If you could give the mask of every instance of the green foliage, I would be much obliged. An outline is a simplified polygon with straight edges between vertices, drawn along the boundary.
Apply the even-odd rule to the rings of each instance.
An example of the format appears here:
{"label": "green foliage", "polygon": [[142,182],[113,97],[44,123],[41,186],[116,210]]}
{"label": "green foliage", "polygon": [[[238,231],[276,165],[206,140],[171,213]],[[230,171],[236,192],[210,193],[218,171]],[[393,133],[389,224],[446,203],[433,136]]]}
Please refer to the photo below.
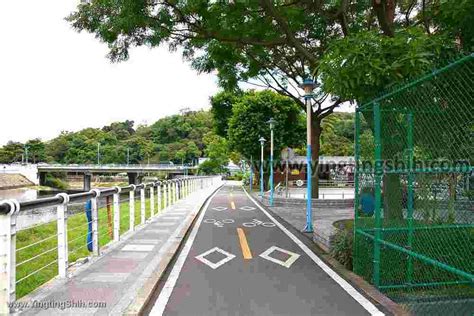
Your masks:
{"label": "green foliage", "polygon": [[418,28],[410,28],[398,31],[393,37],[382,37],[375,31],[363,31],[332,42],[328,51],[322,60],[319,70],[323,84],[323,89],[327,92],[349,100],[356,100],[360,103],[370,99],[390,86],[406,79],[418,76],[433,68],[439,60],[441,55],[446,54],[446,50],[452,49],[453,43],[443,36],[432,36],[428,35]]}
{"label": "green foliage", "polygon": [[352,230],[342,229],[338,229],[336,233],[333,237],[331,245],[331,250],[330,252],[332,257],[345,266],[348,270],[352,270],[353,266],[353,256],[352,252],[353,248],[353,234]]}
{"label": "green foliage", "polygon": [[68,183],[52,175],[48,174],[45,179],[45,181],[44,185],[47,187],[56,188],[56,189],[65,190],[68,188]]}
{"label": "green foliage", "polygon": [[[116,122],[102,128],[87,128],[77,132],[63,132],[57,137],[47,142],[43,142],[39,139],[30,140],[26,144],[29,154],[29,162],[41,162],[73,164],[97,164],[97,154],[98,144],[100,144],[100,163],[107,164],[115,163],[122,164],[127,163],[127,154],[131,164],[168,162],[172,161],[176,163],[186,162],[190,163],[204,155],[205,147],[204,136],[212,130],[213,124],[211,113],[207,111],[188,111],[181,114],[162,118],[150,126],[137,126],[135,130],[133,121]],[[24,144],[16,142],[11,142],[0,148],[0,163],[20,162],[25,151]]]}
{"label": "green foliage", "polygon": [[[288,98],[267,90],[268,91],[256,92],[252,91],[244,94],[233,107],[232,116],[229,121],[228,134],[229,145],[231,149],[240,153],[246,160],[250,160],[250,157],[259,157],[260,153],[260,145],[258,141],[261,136],[269,140],[270,136],[270,127],[266,122],[272,117],[277,121],[274,132],[275,138],[275,159],[278,159],[281,149],[287,146],[294,147],[301,146],[305,140],[304,135],[305,129],[301,117],[302,113],[296,103]],[[265,147],[268,155],[270,145]]]}
{"label": "green foliage", "polygon": [[211,97],[211,112],[213,116],[214,122],[214,127],[216,134],[222,137],[226,137],[227,135],[229,120],[232,115],[232,107],[237,101],[241,94],[237,94],[232,92],[228,92],[222,91]]}
{"label": "green foliage", "polygon": [[222,164],[217,160],[213,159],[208,159],[199,165],[199,172],[200,174],[209,175],[221,174],[226,172],[226,170]]}

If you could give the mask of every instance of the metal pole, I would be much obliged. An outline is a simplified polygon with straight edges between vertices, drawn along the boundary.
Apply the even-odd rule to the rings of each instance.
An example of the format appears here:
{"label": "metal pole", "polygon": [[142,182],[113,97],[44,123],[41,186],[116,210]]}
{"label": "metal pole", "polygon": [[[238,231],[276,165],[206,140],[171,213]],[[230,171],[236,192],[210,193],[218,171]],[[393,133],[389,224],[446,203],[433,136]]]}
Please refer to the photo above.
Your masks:
{"label": "metal pole", "polygon": [[380,269],[381,227],[381,197],[382,199],[381,190],[381,183],[383,170],[382,161],[381,134],[381,120],[380,105],[377,103],[374,104],[374,119],[375,153],[375,183],[374,187],[375,191],[375,232],[373,256],[373,283],[378,288],[380,284]]}
{"label": "metal pole", "polygon": [[61,193],[56,196],[63,198],[63,202],[57,206],[57,237],[58,259],[58,274],[60,278],[67,278],[68,262],[68,249],[67,226],[67,205],[69,201],[69,197],[66,193]]}
{"label": "metal pole", "polygon": [[261,157],[260,174],[260,194],[261,198],[263,198],[264,192],[263,172],[264,156],[264,146],[262,141],[261,146]]}
{"label": "metal pole", "polygon": [[97,146],[97,164],[100,165],[100,143],[98,143]]}
{"label": "metal pole", "polygon": [[[407,134],[408,156],[408,172],[407,205],[408,236],[408,242],[407,249],[412,250],[414,236],[413,225],[414,196],[414,175],[413,170],[414,150],[413,127],[413,114],[409,113],[407,117],[407,123],[408,127]],[[413,260],[412,256],[408,255],[407,272],[407,276],[408,284],[412,284],[413,278]]]}
{"label": "metal pole", "polygon": [[136,187],[135,185],[130,185],[132,186],[132,190],[129,193],[129,229],[130,231],[134,231],[135,223],[135,191]]}
{"label": "metal pole", "polygon": [[274,135],[273,126],[271,127],[270,152],[270,198],[269,205],[273,207],[274,188],[273,160],[274,144]]}
{"label": "metal pole", "polygon": [[130,149],[131,148],[127,147],[127,165],[129,165],[130,161]]}
{"label": "metal pole", "polygon": [[154,217],[155,213],[155,203],[154,188],[154,184],[152,184],[150,188],[150,216],[151,218]]}
{"label": "metal pole", "polygon": [[307,192],[306,197],[307,201],[306,210],[306,225],[303,232],[311,233],[313,232],[312,213],[312,184],[311,180],[312,172],[312,161],[311,134],[312,134],[311,127],[311,122],[312,108],[310,100],[311,95],[306,94],[305,97],[306,108],[307,120]]}
{"label": "metal pole", "polygon": [[10,205],[10,212],[7,214],[0,214],[0,315],[9,315],[10,311],[10,307],[9,304],[13,303],[16,299],[16,218],[20,208],[19,202],[13,200],[3,201]]}
{"label": "metal pole", "polygon": [[354,272],[357,272],[357,266],[358,260],[363,259],[359,257],[357,243],[357,232],[359,216],[360,193],[359,190],[359,179],[358,175],[360,164],[359,166],[360,154],[360,112],[356,110],[355,117],[355,130],[354,141],[355,147],[354,151],[355,157],[354,187],[354,214],[353,245],[353,266]]}
{"label": "metal pole", "polygon": [[288,185],[289,177],[289,158],[290,150],[291,149],[287,148],[287,153],[286,166],[285,170],[286,170],[285,178],[286,186],[286,199],[290,198],[289,197],[289,189]]}
{"label": "metal pole", "polygon": [[113,196],[113,202],[114,208],[113,206],[114,216],[113,237],[114,242],[115,241],[119,241],[120,239],[120,193],[122,189],[119,187],[115,187],[117,194],[116,192]]}
{"label": "metal pole", "polygon": [[25,145],[25,163],[28,164],[28,146]]}
{"label": "metal pole", "polygon": [[159,214],[162,208],[162,202],[161,187],[161,183],[160,180],[157,184],[157,211]]}
{"label": "metal pole", "polygon": [[250,192],[252,192],[253,182],[253,159],[251,155],[250,164],[250,181],[249,185],[250,189]]}
{"label": "metal pole", "polygon": [[91,199],[91,205],[92,227],[92,243],[93,255],[95,256],[99,256],[100,252],[99,251],[99,238],[98,205],[98,200],[100,196],[101,192],[97,189],[90,190],[94,192],[95,192],[95,197]]}
{"label": "metal pole", "polygon": [[144,184],[140,191],[141,216],[141,224],[144,224],[146,219],[146,203],[145,190],[145,186]]}

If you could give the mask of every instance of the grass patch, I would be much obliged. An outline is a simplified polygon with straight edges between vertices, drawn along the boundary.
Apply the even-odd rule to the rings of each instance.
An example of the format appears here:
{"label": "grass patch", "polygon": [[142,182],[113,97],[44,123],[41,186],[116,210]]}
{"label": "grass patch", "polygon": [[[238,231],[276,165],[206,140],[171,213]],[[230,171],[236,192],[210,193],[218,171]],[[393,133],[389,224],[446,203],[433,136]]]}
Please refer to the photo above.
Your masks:
{"label": "grass patch", "polygon": [[[17,232],[16,246],[17,248],[16,258],[17,262],[16,275],[17,284],[16,293],[18,299],[28,294],[40,286],[57,276],[58,272],[57,255],[57,222],[52,222]],[[88,224],[85,212],[69,215],[67,223],[68,227],[68,245],[69,249],[68,258],[70,264],[80,259],[91,255],[87,248],[87,240]],[[108,226],[108,220],[107,207],[105,206],[100,208],[98,213],[99,227],[99,247],[102,247],[112,241],[112,235],[111,233],[112,225]],[[121,200],[125,201],[120,204],[120,235],[126,233],[130,228],[130,217],[128,195],[122,195]],[[135,212],[134,217],[136,226],[141,225],[141,203],[140,199],[136,197],[135,202]],[[147,197],[145,205],[146,219],[151,217],[150,199]],[[110,208],[110,218],[113,223],[113,205]],[[157,205],[155,205],[155,214],[158,213]],[[161,211],[163,208],[163,198],[161,204]],[[157,203],[157,199],[155,194],[155,203]]]}

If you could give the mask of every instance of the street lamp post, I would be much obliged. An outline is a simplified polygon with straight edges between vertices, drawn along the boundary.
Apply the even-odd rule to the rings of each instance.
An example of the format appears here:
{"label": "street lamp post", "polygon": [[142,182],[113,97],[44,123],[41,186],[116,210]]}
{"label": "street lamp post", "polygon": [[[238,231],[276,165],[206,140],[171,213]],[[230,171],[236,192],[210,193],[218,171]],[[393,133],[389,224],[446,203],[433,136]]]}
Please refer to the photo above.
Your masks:
{"label": "street lamp post", "polygon": [[97,164],[100,165],[100,143],[98,143],[97,146]]}
{"label": "street lamp post", "polygon": [[273,172],[273,162],[274,142],[274,128],[276,121],[272,118],[267,122],[270,126],[270,131],[271,135],[270,140],[271,147],[270,152],[270,197],[269,206],[273,206],[274,185]]}
{"label": "street lamp post", "polygon": [[263,177],[263,173],[264,155],[264,144],[266,140],[262,137],[260,137],[259,141],[261,145],[261,155],[260,174],[260,195],[262,199],[263,197],[264,186]]}
{"label": "street lamp post", "polygon": [[313,91],[315,87],[315,84],[313,80],[309,78],[305,78],[301,86],[305,92],[304,98],[306,106],[307,124],[307,195],[306,218],[306,225],[303,232],[313,233],[312,214],[312,162],[311,133],[312,135],[311,120],[312,110],[311,99],[313,96]]}
{"label": "street lamp post", "polygon": [[253,160],[251,155],[250,162],[250,177],[249,175],[250,181],[249,179],[250,192],[252,192],[253,182]]}

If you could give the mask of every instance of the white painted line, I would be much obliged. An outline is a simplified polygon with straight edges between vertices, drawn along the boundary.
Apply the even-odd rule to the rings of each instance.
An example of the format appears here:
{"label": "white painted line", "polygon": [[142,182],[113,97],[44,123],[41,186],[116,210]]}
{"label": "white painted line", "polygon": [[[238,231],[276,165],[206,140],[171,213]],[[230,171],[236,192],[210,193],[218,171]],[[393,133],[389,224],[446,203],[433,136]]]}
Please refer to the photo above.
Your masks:
{"label": "white painted line", "polygon": [[227,207],[215,207],[211,209],[217,211],[222,211],[227,210]]}
{"label": "white painted line", "polygon": [[376,306],[367,299],[360,293],[351,285],[327,265],[313,252],[301,241],[293,234],[288,230],[280,223],[269,213],[262,207],[244,190],[248,198],[271,220],[292,240],[326,273],[337,283],[352,297],[365,309],[372,315],[384,315]]}
{"label": "white painted line", "polygon": [[[195,257],[197,259],[203,263],[207,265],[213,269],[216,269],[221,266],[233,259],[235,258],[235,255],[234,255],[223,250],[217,247],[215,247]],[[222,254],[227,257],[222,259],[215,263],[212,262],[204,257],[214,252],[218,252]]]}
{"label": "white painted line", "polygon": [[[261,254],[259,256],[265,259],[283,266],[290,269],[291,265],[301,256],[299,254],[291,252],[287,250],[274,246],[271,247]],[[290,256],[286,261],[282,261],[278,259],[271,257],[270,254],[275,251],[278,251],[286,254]]]}
{"label": "white painted line", "polygon": [[245,211],[250,211],[255,210],[255,208],[250,206],[242,206],[244,207],[240,207],[239,209]]}
{"label": "white painted line", "polygon": [[177,220],[182,218],[179,216],[164,216],[166,217],[162,217],[161,220]]}
{"label": "white painted line", "polygon": [[134,244],[130,244],[125,246],[120,250],[125,251],[131,251],[144,252],[148,252],[152,251],[155,246],[156,245],[152,245]]}
{"label": "white painted line", "polygon": [[[204,216],[208,208],[211,201],[214,197],[219,191],[218,189],[208,200],[205,205],[203,210],[199,216],[199,217],[189,236],[187,241],[174,265],[174,266],[163,288],[150,313],[150,315],[162,315],[171,295],[184,264],[196,237],[199,228],[202,222]],[[171,273],[173,275],[171,278]]]}
{"label": "white painted line", "polygon": [[163,227],[174,226],[175,224],[175,222],[158,222],[153,224],[153,227]]}
{"label": "white painted line", "polygon": [[97,273],[92,273],[83,278],[82,278],[81,282],[98,282],[113,283],[117,283],[124,282],[130,274],[128,273],[108,273],[101,272]]}
{"label": "white painted line", "polygon": [[210,219],[206,219],[205,218],[204,223],[209,223],[213,224],[216,223],[216,219],[208,218]]}
{"label": "white painted line", "polygon": [[221,223],[230,224],[235,222],[235,220],[233,219],[225,219],[221,221],[223,222]]}
{"label": "white painted line", "polygon": [[242,224],[244,227],[253,228],[251,227],[256,227],[257,225],[257,224],[252,222],[250,223],[244,223]]}
{"label": "white painted line", "polygon": [[274,223],[268,222],[264,222],[266,223],[262,223],[261,226],[269,228],[271,227],[275,227],[276,225]]}

